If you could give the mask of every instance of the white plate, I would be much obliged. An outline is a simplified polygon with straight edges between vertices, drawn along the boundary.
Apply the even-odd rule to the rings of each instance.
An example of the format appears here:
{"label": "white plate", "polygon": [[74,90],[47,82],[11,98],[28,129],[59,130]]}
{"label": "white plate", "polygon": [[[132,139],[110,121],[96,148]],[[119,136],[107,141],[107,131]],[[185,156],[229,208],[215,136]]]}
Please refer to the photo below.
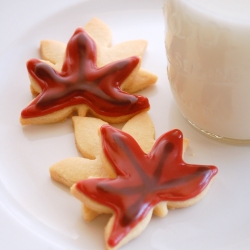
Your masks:
{"label": "white plate", "polygon": [[[250,193],[250,157],[248,145],[231,145],[218,142],[203,136],[192,128],[183,118],[176,107],[170,91],[166,73],[166,63],[164,43],[164,26],[161,0],[138,0],[134,1],[120,0],[93,0],[84,2],[48,18],[18,39],[13,47],[4,53],[0,60],[0,73],[1,77],[0,90],[0,192],[1,212],[7,216],[1,216],[0,235],[7,235],[9,241],[0,238],[0,243],[5,242],[4,249],[16,249],[15,239],[21,243],[20,249],[34,249],[34,244],[38,244],[37,249],[68,249],[72,250],[81,249],[104,249],[103,231],[108,217],[101,217],[88,224],[81,219],[81,206],[78,200],[71,196],[68,189],[51,181],[48,169],[54,163],[67,157],[79,155],[75,147],[73,130],[69,119],[66,123],[44,126],[30,126],[22,127],[19,123],[20,112],[28,103],[31,99],[28,76],[25,64],[26,60],[38,56],[39,40],[47,38],[62,41],[66,43],[77,27],[83,25],[94,16],[98,17],[110,26],[113,32],[113,40],[114,44],[122,41],[141,38],[146,39],[149,43],[143,63],[143,67],[157,74],[159,78],[156,86],[144,91],[143,94],[149,97],[151,105],[150,114],[155,124],[157,136],[173,128],[178,128],[182,130],[186,138],[190,138],[190,146],[185,155],[185,161],[190,163],[211,164],[218,166],[219,173],[212,186],[205,198],[197,204],[189,208],[172,211],[164,218],[153,217],[146,230],[136,239],[127,244],[123,249],[175,249],[250,249]],[[20,239],[24,236],[25,242]]]}

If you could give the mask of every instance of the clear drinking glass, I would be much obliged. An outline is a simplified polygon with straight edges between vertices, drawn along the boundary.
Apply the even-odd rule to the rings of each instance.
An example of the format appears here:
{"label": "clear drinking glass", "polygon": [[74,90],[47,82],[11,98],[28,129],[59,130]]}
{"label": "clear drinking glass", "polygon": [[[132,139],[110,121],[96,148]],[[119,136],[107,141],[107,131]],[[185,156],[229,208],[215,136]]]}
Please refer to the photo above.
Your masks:
{"label": "clear drinking glass", "polygon": [[168,61],[168,76],[173,95],[184,117],[196,128],[206,134],[219,139],[237,142],[250,142],[250,15],[248,10],[250,9],[250,1],[238,0],[165,0],[164,9],[166,32],[165,42]]}

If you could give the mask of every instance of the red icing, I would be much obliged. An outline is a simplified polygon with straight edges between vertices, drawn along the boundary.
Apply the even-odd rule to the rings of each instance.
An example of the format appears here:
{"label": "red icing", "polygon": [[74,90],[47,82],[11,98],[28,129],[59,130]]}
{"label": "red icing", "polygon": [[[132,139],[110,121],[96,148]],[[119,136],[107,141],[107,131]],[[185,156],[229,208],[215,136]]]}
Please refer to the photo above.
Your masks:
{"label": "red icing", "polygon": [[139,57],[132,57],[114,62],[100,68],[96,67],[96,46],[94,42],[83,29],[78,28],[71,38],[67,46],[66,53],[66,57],[61,72],[57,72],[47,64],[35,59],[27,61],[27,68],[29,73],[41,87],[42,91],[22,112],[21,115],[24,118],[30,118],[45,115],[62,109],[69,106],[80,104],[86,104],[97,113],[101,115],[113,117],[136,113],[149,108],[149,104],[148,99],[142,96],[132,95],[122,91],[120,87],[123,82],[130,74],[139,63]]}
{"label": "red icing", "polygon": [[103,125],[101,131],[103,148],[106,156],[112,165],[117,175],[116,179],[108,179],[104,178],[83,180],[76,184],[77,189],[90,198],[113,209],[116,215],[114,225],[108,243],[112,247],[116,246],[125,235],[145,217],[150,210],[161,201],[185,201],[194,197],[201,193],[207,186],[218,170],[215,166],[208,166],[188,164],[182,160],[182,150],[183,136],[180,130],[173,130],[161,136],[157,141],[149,154],[145,154],[134,139],[129,135],[108,125]]}

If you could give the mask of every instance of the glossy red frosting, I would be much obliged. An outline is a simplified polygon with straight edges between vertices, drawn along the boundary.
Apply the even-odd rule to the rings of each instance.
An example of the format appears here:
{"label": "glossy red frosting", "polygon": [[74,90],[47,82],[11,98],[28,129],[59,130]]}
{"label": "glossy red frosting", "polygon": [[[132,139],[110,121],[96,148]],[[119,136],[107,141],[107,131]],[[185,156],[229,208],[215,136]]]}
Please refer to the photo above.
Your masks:
{"label": "glossy red frosting", "polygon": [[61,72],[57,72],[49,65],[37,59],[32,59],[27,62],[27,68],[29,73],[39,85],[43,91],[20,113],[23,118],[29,118],[46,115],[70,106],[80,104],[86,104],[98,114],[105,116],[113,117],[136,113],[149,108],[149,104],[148,99],[142,96],[134,95],[123,92],[120,87],[124,80],[128,77],[138,64],[140,60],[138,57],[132,57],[114,62],[97,69],[96,64],[96,47],[95,43],[87,33],[83,29],[78,28],[73,35],[68,43],[66,51],[66,57]]}
{"label": "glossy red frosting", "polygon": [[116,179],[99,178],[83,180],[76,184],[77,189],[88,197],[100,203],[113,209],[116,217],[112,231],[107,243],[112,247],[116,246],[124,236],[144,218],[150,210],[156,206],[160,201],[185,201],[195,197],[205,189],[211,180],[217,173],[217,167],[209,165],[195,165],[185,163],[182,159],[183,136],[180,130],[173,130],[161,136],[157,141],[149,154],[145,154],[134,139],[128,134],[112,127],[108,125],[101,126],[102,143],[104,152],[109,161],[112,165],[117,175]]}

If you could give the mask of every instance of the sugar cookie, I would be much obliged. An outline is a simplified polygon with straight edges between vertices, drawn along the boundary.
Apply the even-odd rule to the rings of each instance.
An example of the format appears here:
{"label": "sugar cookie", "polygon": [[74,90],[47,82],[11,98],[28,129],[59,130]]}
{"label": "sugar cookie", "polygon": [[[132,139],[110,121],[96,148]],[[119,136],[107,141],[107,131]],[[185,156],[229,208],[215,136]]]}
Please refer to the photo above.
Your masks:
{"label": "sugar cookie", "polygon": [[107,249],[117,249],[138,235],[145,229],[151,218],[152,213],[161,217],[166,216],[169,209],[185,207],[195,204],[205,195],[213,178],[217,172],[217,168],[213,166],[194,165],[185,163],[182,159],[182,153],[186,149],[188,142],[179,130],[173,130],[161,136],[158,140],[154,140],[155,134],[154,126],[146,111],[135,116],[126,123],[120,131],[97,118],[81,117],[73,117],[76,145],[84,158],[76,157],[63,160],[51,166],[50,172],[53,179],[70,187],[73,195],[83,203],[82,213],[85,220],[90,221],[99,215],[104,213],[113,214],[105,229],[105,240]]}
{"label": "sugar cookie", "polygon": [[200,200],[206,193],[210,185],[211,181],[217,173],[217,168],[213,166],[187,164],[182,159],[182,149],[183,137],[181,131],[176,129],[163,134],[155,143],[149,154],[145,154],[133,137],[128,134],[109,125],[103,125],[100,129],[103,150],[106,158],[104,165],[110,165],[116,176],[111,178],[102,177],[83,180],[78,182],[71,187],[72,194],[84,204],[88,209],[96,212],[96,214],[106,213],[112,215],[105,229],[105,237],[106,249],[117,249],[139,235],[147,226],[152,216],[152,213],[162,217],[167,215],[168,208],[177,208],[186,207],[194,204]]}
{"label": "sugar cookie", "polygon": [[21,124],[43,124],[63,121],[68,117],[75,114],[81,116],[85,116],[89,113],[110,123],[118,123],[126,121],[135,115],[150,108],[148,99],[142,96],[131,94],[146,87],[156,82],[157,77],[141,68],[141,59],[148,43],[143,40],[137,40],[125,42],[112,47],[110,47],[111,39],[111,33],[109,28],[101,20],[94,18],[84,27],[86,29],[78,28],[69,41],[67,46],[60,42],[47,40],[41,42],[41,53],[43,61],[34,59],[28,61],[27,66],[31,82],[31,92],[36,95],[35,99],[22,111],[20,120]]}

